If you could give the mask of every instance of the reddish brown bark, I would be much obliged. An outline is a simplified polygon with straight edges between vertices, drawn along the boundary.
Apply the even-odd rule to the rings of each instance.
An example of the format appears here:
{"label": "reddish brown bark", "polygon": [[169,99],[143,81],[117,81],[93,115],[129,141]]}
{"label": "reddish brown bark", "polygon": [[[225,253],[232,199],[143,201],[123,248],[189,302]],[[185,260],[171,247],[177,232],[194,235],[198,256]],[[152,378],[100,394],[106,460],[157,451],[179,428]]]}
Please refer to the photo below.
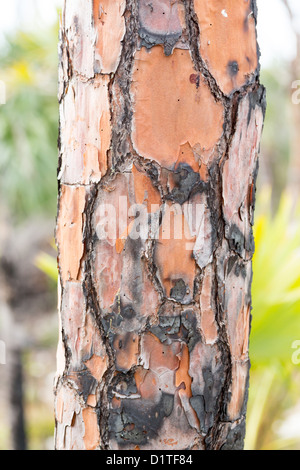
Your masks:
{"label": "reddish brown bark", "polygon": [[[248,346],[250,325],[253,240],[252,229],[258,154],[265,104],[264,88],[260,86],[255,26],[256,18],[255,1],[176,0],[172,2],[154,0],[100,1],[66,0],[61,36],[60,98],[61,127],[60,182],[57,236],[59,254],[61,339],[59,346],[56,391],[56,448],[61,449],[238,449],[243,447],[249,368]],[[150,230],[146,237],[133,237],[137,230],[134,213],[124,214],[124,207],[138,203]],[[105,203],[113,209],[108,215],[111,221],[115,212],[124,216],[116,219],[115,231],[102,238],[104,226],[102,208]],[[179,239],[174,227],[181,227],[183,236]],[[192,217],[202,209],[200,220]]]}

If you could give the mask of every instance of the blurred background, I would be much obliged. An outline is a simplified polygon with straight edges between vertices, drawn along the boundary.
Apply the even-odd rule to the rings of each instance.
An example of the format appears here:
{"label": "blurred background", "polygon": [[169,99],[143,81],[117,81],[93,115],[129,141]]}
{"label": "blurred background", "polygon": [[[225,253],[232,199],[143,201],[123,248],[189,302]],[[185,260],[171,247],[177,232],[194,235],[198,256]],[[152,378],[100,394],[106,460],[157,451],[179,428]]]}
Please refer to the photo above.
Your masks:
{"label": "blurred background", "polygon": [[[6,365],[0,365],[0,449],[52,449],[54,428],[52,387],[56,366],[55,361],[57,337],[56,286],[56,255],[54,245],[57,186],[56,182],[58,117],[57,94],[57,51],[59,11],[63,0],[0,0],[0,103],[3,102],[3,82],[6,88],[6,104],[0,104],[0,340],[6,343]],[[255,230],[256,250],[254,263],[253,300],[253,316],[250,353],[252,362],[247,426],[246,449],[271,450],[300,449],[300,212],[299,208],[300,180],[300,92],[300,80],[300,46],[300,6],[298,0],[257,0],[259,11],[258,29],[262,67],[261,80],[267,88],[268,106],[261,151]]]}

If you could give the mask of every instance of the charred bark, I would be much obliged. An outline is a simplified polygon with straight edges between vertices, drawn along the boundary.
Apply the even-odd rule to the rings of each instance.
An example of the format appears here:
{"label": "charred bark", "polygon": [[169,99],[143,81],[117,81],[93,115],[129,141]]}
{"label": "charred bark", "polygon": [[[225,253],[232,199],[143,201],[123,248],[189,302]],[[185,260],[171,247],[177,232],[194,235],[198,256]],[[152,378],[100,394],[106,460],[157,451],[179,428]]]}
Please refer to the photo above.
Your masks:
{"label": "charred bark", "polygon": [[[66,0],[61,32],[59,205],[57,227],[60,279],[59,307],[61,326],[56,387],[56,449],[182,449],[205,450],[238,449],[243,448],[249,369],[248,347],[251,311],[252,258],[254,247],[252,228],[259,146],[265,110],[265,92],[259,81],[258,49],[256,39],[256,1],[226,1],[188,0],[184,1],[132,0],[101,1]],[[105,230],[114,217],[114,210],[118,214],[114,234]],[[124,209],[135,204],[140,208],[137,217]],[[183,227],[181,239],[177,237],[173,225]],[[146,227],[150,228],[145,236],[134,237]],[[112,210],[108,215],[101,212],[104,205]],[[165,236],[171,222],[172,230]]]}

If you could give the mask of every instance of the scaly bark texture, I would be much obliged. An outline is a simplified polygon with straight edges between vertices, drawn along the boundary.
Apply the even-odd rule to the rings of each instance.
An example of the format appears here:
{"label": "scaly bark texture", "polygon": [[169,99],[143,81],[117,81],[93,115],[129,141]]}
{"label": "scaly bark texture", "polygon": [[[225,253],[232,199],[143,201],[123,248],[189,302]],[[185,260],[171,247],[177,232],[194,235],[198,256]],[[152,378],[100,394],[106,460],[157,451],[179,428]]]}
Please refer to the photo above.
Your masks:
{"label": "scaly bark texture", "polygon": [[[252,259],[254,244],[252,231],[259,144],[264,120],[265,98],[264,88],[259,84],[258,49],[256,39],[256,5],[254,0],[66,0],[61,29],[60,56],[60,124],[59,201],[57,231],[60,276],[59,301],[61,336],[58,352],[58,370],[56,386],[56,449],[182,449],[205,450],[239,449],[243,447],[249,368],[248,346],[251,310]],[[135,203],[144,206],[158,237],[130,237],[135,227],[132,216],[117,221],[118,239],[98,236],[101,223],[100,206],[106,203],[118,211]],[[187,212],[176,209],[205,207],[201,221],[204,228],[203,243],[199,243],[199,225],[192,224]],[[164,237],[164,221],[184,224],[186,238]]]}

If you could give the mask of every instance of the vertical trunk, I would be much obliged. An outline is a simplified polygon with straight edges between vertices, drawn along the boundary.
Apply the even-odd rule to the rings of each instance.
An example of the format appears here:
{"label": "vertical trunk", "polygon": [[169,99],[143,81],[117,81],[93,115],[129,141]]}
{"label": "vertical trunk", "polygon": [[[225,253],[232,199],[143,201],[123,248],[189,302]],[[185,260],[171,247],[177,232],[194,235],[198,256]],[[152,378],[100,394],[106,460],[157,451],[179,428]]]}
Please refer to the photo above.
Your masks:
{"label": "vertical trunk", "polygon": [[252,230],[259,143],[264,119],[265,93],[259,82],[258,51],[256,40],[256,1],[214,0],[126,0],[66,0],[61,31],[60,104],[61,131],[60,136],[59,200],[57,238],[59,254],[61,339],[58,351],[58,371],[56,385],[56,449],[239,449],[243,447],[249,368],[248,345],[250,324],[253,241]]}
{"label": "vertical trunk", "polygon": [[22,353],[24,348],[20,333],[20,325],[17,326],[16,312],[13,305],[15,300],[12,292],[14,287],[19,295],[18,301],[22,302],[22,284],[19,279],[10,258],[10,250],[8,246],[7,239],[11,233],[9,225],[3,216],[0,223],[2,230],[0,233],[0,244],[3,249],[2,255],[0,261],[0,310],[1,314],[0,327],[0,352],[1,388],[0,392],[3,396],[2,404],[6,407],[3,410],[4,426],[9,429],[9,448],[13,450],[27,450],[27,442],[24,407],[24,379]]}
{"label": "vertical trunk", "polygon": [[27,446],[25,430],[24,410],[23,373],[22,352],[20,348],[15,348],[9,352],[11,353],[10,362],[11,360],[10,369],[10,390],[9,390],[11,421],[11,428],[12,446],[13,450],[26,450]]}

